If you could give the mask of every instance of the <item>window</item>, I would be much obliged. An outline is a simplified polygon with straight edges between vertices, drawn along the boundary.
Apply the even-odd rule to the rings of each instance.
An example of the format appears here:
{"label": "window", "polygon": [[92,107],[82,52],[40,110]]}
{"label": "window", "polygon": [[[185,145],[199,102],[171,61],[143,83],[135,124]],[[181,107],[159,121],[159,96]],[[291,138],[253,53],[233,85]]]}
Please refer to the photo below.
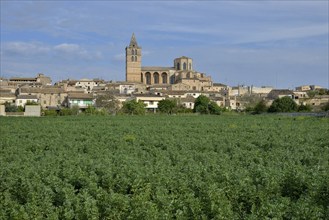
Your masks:
{"label": "window", "polygon": [[149,102],[151,106],[152,105],[154,104],[154,101],[151,101]]}
{"label": "window", "polygon": [[131,59],[132,62],[134,62],[134,56],[132,56]]}
{"label": "window", "polygon": [[192,66],[190,62],[189,64],[189,70],[193,69],[192,68]]}
{"label": "window", "polygon": [[163,84],[167,84],[167,73],[163,72],[165,73],[162,73],[161,78],[162,76],[162,82]]}
{"label": "window", "polygon": [[178,61],[177,66],[177,70],[180,70],[180,63]]}
{"label": "window", "polygon": [[145,75],[146,80],[146,84],[150,85],[151,83],[151,76],[150,72],[147,72]]}
{"label": "window", "polygon": [[153,76],[154,78],[154,84],[158,84],[159,82],[159,74],[157,72],[153,74],[155,75]]}
{"label": "window", "polygon": [[183,64],[183,70],[186,70],[187,66],[185,62]]}

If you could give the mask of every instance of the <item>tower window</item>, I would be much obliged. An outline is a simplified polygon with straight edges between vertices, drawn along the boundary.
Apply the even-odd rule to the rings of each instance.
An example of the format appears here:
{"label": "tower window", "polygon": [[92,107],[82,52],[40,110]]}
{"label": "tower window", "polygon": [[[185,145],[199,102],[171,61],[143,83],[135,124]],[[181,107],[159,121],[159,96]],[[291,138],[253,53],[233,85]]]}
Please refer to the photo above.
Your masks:
{"label": "tower window", "polygon": [[132,56],[131,59],[132,62],[134,62],[134,56]]}
{"label": "tower window", "polygon": [[183,70],[186,70],[187,68],[187,66],[185,62],[183,64]]}
{"label": "tower window", "polygon": [[180,63],[178,61],[177,66],[177,70],[180,70]]}

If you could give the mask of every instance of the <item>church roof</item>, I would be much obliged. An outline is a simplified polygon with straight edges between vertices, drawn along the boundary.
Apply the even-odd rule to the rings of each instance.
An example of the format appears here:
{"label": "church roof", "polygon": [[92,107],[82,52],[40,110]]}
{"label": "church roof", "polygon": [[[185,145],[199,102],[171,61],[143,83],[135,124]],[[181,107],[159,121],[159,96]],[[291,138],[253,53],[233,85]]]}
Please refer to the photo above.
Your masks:
{"label": "church roof", "polygon": [[145,66],[140,69],[143,71],[165,71],[172,70],[175,68],[171,67],[167,67],[151,66]]}
{"label": "church roof", "polygon": [[130,41],[130,45],[128,46],[133,47],[138,47],[137,41],[135,37],[135,34],[133,33]]}

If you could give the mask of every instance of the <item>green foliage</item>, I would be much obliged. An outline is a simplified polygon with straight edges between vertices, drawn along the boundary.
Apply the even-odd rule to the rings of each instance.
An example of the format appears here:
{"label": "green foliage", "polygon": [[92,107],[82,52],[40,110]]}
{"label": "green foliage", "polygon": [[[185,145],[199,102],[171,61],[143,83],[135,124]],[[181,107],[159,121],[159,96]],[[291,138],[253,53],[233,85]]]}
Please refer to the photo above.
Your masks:
{"label": "green foliage", "polygon": [[177,107],[177,103],[176,100],[166,99],[159,101],[158,106],[159,111],[162,113],[172,114]]}
{"label": "green foliage", "polygon": [[58,112],[55,110],[44,110],[43,112],[45,116],[58,116]]}
{"label": "green foliage", "polygon": [[329,111],[329,102],[326,103],[326,104],[322,106],[322,110],[325,111]]}
{"label": "green foliage", "polygon": [[268,110],[270,112],[292,112],[297,111],[297,105],[294,100],[287,96],[284,97],[275,99],[272,104]]}
{"label": "green foliage", "polygon": [[266,105],[266,102],[263,100],[262,100],[258,102],[254,108],[254,112],[257,114],[263,113],[267,111],[268,109]]}
{"label": "green foliage", "polygon": [[197,99],[196,97],[194,108],[194,112],[202,114],[209,114],[209,110],[208,106],[210,102],[210,99],[207,97],[203,95],[200,95]]}
{"label": "green foliage", "polygon": [[299,111],[297,112],[311,112],[312,110],[311,106],[309,105],[305,105],[301,104],[302,105],[299,105],[297,110]]}
{"label": "green foliage", "polygon": [[12,104],[8,102],[6,102],[5,105],[5,112],[20,112],[24,111],[24,108],[20,106],[18,108],[17,106]]}
{"label": "green foliage", "polygon": [[27,105],[39,105],[37,102],[28,100],[26,104]]}
{"label": "green foliage", "polygon": [[136,100],[130,100],[132,101],[127,101],[123,103],[122,112],[126,114],[135,115],[144,115],[145,113],[145,109],[146,105],[141,100],[137,102]]}
{"label": "green foliage", "polygon": [[85,109],[84,113],[88,115],[96,115],[97,113],[97,111],[95,107],[90,105]]}
{"label": "green foliage", "polygon": [[0,159],[1,163],[0,176],[0,219],[329,219],[329,163],[328,118],[303,117],[296,120],[292,117],[269,115],[252,116],[226,115],[219,117],[210,115],[202,116],[183,116],[151,115],[153,116],[81,117],[46,117],[36,118],[14,117],[0,117]]}
{"label": "green foliage", "polygon": [[211,101],[208,106],[209,112],[210,114],[219,115],[221,114],[222,110],[215,102]]}
{"label": "green foliage", "polygon": [[211,102],[209,98],[203,95],[201,95],[197,98],[196,98],[194,107],[193,111],[197,113],[204,114],[213,114],[217,115],[221,114],[222,109],[214,102],[212,100]]}
{"label": "green foliage", "polygon": [[106,110],[107,112],[111,114],[115,114],[119,111],[120,107],[119,105],[120,103],[113,95],[109,94],[106,94],[102,95],[98,95],[96,99],[95,105],[97,108],[101,108]]}

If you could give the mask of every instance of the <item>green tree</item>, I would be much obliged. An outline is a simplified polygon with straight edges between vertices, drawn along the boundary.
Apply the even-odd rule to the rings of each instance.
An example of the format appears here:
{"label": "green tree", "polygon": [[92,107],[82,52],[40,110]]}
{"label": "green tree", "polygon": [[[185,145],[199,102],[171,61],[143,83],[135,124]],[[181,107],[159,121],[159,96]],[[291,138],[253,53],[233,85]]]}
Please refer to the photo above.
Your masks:
{"label": "green tree", "polygon": [[263,100],[262,100],[258,102],[254,108],[254,113],[259,114],[267,111],[267,109],[266,102]]}
{"label": "green tree", "polygon": [[325,111],[329,111],[329,102],[327,102],[323,107],[322,105],[322,110]]}
{"label": "green tree", "polygon": [[194,108],[194,112],[204,114],[209,114],[209,110],[208,106],[210,102],[210,99],[207,97],[203,95],[200,95],[197,99],[196,97]]}
{"label": "green tree", "polygon": [[215,102],[211,101],[210,100],[209,98],[203,95],[200,95],[195,101],[195,103],[193,111],[198,113],[205,114],[220,114],[222,110],[221,109]]}
{"label": "green tree", "polygon": [[28,100],[26,104],[27,105],[39,105],[37,102]]}
{"label": "green tree", "polygon": [[208,106],[208,107],[210,114],[220,115],[222,110],[221,109],[215,102],[211,101]]}
{"label": "green tree", "polygon": [[98,95],[96,99],[95,106],[99,108],[103,108],[107,110],[107,112],[111,114],[115,114],[119,111],[120,107],[120,102],[111,94],[105,94],[101,95]]}
{"label": "green tree", "polygon": [[176,100],[165,99],[160,101],[159,100],[158,107],[159,111],[163,113],[172,114],[174,111],[176,107],[177,109],[177,104]]}
{"label": "green tree", "polygon": [[297,110],[297,105],[294,100],[287,96],[284,97],[275,99],[272,104],[268,110],[270,112],[292,112]]}
{"label": "green tree", "polygon": [[297,112],[311,112],[312,110],[311,106],[309,105],[305,105],[301,104],[302,105],[299,105],[297,110],[299,111]]}
{"label": "green tree", "polygon": [[5,105],[5,111],[8,112],[17,112],[17,106],[10,104],[12,103],[7,102],[3,105]]}
{"label": "green tree", "polygon": [[141,100],[137,102],[136,100],[130,100],[132,101],[127,101],[123,103],[122,112],[127,114],[136,115],[144,115],[145,113],[145,109],[146,105]]}

